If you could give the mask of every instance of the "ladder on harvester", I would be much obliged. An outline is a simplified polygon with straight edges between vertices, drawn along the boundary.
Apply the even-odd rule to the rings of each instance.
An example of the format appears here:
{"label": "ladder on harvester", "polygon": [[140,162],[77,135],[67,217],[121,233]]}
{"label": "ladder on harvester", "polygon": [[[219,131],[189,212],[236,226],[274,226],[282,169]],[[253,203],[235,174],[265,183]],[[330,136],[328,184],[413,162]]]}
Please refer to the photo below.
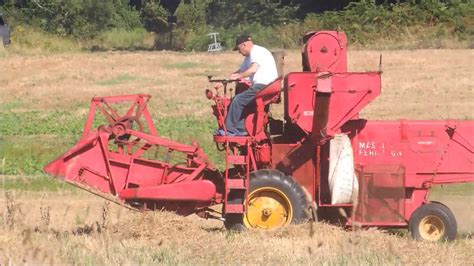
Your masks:
{"label": "ladder on harvester", "polygon": [[[252,152],[251,141],[251,137],[227,137],[225,142],[226,150],[225,188],[224,203],[224,212],[227,214],[243,214],[246,210],[245,204],[248,194],[249,178],[251,167],[255,168],[255,160]],[[231,165],[242,168],[244,175],[231,176],[229,169]]]}

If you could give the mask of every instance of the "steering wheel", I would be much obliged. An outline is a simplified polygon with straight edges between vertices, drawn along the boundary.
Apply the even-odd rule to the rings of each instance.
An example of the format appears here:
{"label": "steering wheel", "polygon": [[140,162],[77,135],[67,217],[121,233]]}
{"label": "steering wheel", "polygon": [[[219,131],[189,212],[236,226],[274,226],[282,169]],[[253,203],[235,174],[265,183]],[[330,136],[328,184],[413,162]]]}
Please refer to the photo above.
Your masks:
{"label": "steering wheel", "polygon": [[224,84],[225,87],[228,83],[237,82],[241,79],[212,79],[213,76],[208,76],[208,82],[212,83],[215,82],[219,82]]}

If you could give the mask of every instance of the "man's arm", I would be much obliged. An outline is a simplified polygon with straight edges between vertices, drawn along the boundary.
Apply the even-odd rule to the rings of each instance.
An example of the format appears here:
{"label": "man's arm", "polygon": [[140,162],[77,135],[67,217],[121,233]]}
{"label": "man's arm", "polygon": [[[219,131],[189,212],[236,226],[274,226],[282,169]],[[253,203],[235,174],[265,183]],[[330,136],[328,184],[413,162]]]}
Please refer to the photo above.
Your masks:
{"label": "man's arm", "polygon": [[232,74],[231,73],[230,79],[240,79],[248,77],[252,75],[257,71],[259,66],[258,64],[254,62],[247,69],[242,72],[236,72]]}

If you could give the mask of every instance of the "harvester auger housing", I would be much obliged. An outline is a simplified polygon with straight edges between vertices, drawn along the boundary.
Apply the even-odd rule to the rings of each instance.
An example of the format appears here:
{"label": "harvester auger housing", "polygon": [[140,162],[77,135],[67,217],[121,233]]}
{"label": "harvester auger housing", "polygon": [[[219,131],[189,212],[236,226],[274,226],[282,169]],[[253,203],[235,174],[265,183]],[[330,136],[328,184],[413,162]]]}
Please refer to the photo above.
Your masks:
{"label": "harvester auger housing", "polygon": [[[215,169],[197,145],[185,145],[159,137],[147,108],[148,95],[136,95],[93,98],[83,136],[72,149],[45,167],[46,173],[135,209],[168,209],[184,215],[196,213],[203,217],[221,218],[228,229],[260,228],[273,229],[308,219],[312,208],[317,219],[338,220],[347,226],[408,228],[414,238],[432,241],[451,240],[456,237],[457,225],[454,215],[444,204],[428,201],[429,189],[435,184],[474,182],[474,121],[449,120],[445,121],[412,121],[403,119],[394,121],[369,121],[359,117],[360,111],[381,94],[381,71],[367,72],[347,72],[347,42],[344,32],[321,31],[307,33],[303,38],[302,71],[289,73],[263,88],[256,96],[255,104],[247,108],[245,122],[248,136],[213,136],[217,148],[225,151],[225,169],[221,171]],[[214,102],[212,109],[219,127],[226,133],[224,120],[233,95],[225,89],[207,90],[206,97]],[[270,107],[283,103],[284,120],[272,119]],[[99,111],[105,116],[105,123],[93,129],[95,111]],[[222,203],[222,217],[215,217],[209,207]],[[126,102],[129,106],[121,112],[112,105]],[[209,82],[224,81],[225,87],[235,80],[214,80],[209,76]],[[236,86],[236,94],[246,87]]]}

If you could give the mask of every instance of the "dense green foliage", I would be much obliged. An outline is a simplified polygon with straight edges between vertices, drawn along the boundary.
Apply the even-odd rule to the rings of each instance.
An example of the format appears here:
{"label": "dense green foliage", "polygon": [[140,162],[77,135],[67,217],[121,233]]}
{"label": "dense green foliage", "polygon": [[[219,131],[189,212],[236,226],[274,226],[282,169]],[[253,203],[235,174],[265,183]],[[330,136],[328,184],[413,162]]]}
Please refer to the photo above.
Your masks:
{"label": "dense green foliage", "polygon": [[72,36],[79,39],[95,37],[104,31],[114,28],[130,29],[143,26],[138,13],[130,8],[127,0],[105,0],[101,1],[89,0],[45,0],[43,1],[28,1],[20,8],[14,6],[15,1],[11,1],[3,6],[9,15],[13,16],[16,21],[37,27],[49,32],[62,36]]}
{"label": "dense green foliage", "polygon": [[235,27],[244,24],[251,24],[255,23],[267,27],[271,27],[275,25],[280,25],[297,21],[296,18],[296,13],[298,9],[298,5],[282,5],[277,1],[246,0],[248,1],[213,1],[209,3],[207,16],[209,24],[220,27],[227,28]]}
{"label": "dense green foliage", "polygon": [[[406,45],[412,47],[425,46],[430,47],[439,45],[431,40],[456,39],[468,42],[468,47],[472,47],[474,28],[474,4],[468,0],[418,0],[396,1],[365,0],[331,3],[324,1],[315,3],[307,0],[266,1],[258,0],[233,1],[215,0],[182,0],[176,9],[171,9],[160,0],[142,0],[138,1],[120,0],[52,0],[32,1],[0,0],[0,9],[12,24],[43,29],[47,33],[80,40],[82,45],[88,48],[99,46],[104,49],[139,49],[146,48],[146,35],[136,29],[144,29],[155,34],[154,44],[147,48],[185,50],[205,50],[211,40],[206,34],[210,32],[220,32],[219,41],[227,48],[231,47],[236,34],[244,32],[251,33],[259,43],[270,47],[295,48],[300,45],[301,34],[309,30],[336,29],[345,31],[353,44],[365,45],[377,43],[381,40],[389,40],[393,43],[408,40]],[[106,45],[97,44],[107,39]],[[15,26],[13,34],[15,39]]]}
{"label": "dense green foliage", "polygon": [[[302,20],[290,21],[274,21],[270,24],[260,23],[256,20],[242,20],[242,23],[233,26],[223,25],[215,30],[222,32],[222,39],[227,45],[234,40],[228,36],[240,31],[251,33],[257,41],[271,47],[294,48],[299,46],[303,33],[312,30],[340,30],[345,31],[351,44],[369,44],[373,45],[380,40],[391,40],[395,43],[404,41],[411,42],[416,41],[416,45],[430,47],[437,44],[430,41],[440,39],[468,39],[472,47],[474,28],[474,5],[469,1],[437,1],[433,0],[415,1],[409,1],[396,4],[375,4],[375,1],[363,0],[356,2],[352,2],[342,10],[330,11],[319,13],[307,13]],[[425,43],[419,44],[420,39]],[[272,15],[266,17],[272,19]],[[239,5],[234,8],[238,9]]]}
{"label": "dense green foliage", "polygon": [[384,38],[403,37],[404,33],[415,27],[431,28],[436,27],[440,35],[447,35],[451,34],[459,36],[472,35],[472,25],[474,17],[474,9],[472,4],[464,3],[460,1],[455,1],[444,3],[437,1],[419,1],[419,3],[410,2],[387,6],[383,5],[376,5],[372,2],[368,1],[363,1],[356,3],[352,3],[342,11],[337,11],[327,12],[323,14],[309,14],[306,18],[306,22],[312,23],[316,24],[319,28],[337,28],[347,32],[352,41],[362,43],[372,42],[375,38]]}
{"label": "dense green foliage", "polygon": [[142,20],[145,28],[150,31],[157,32],[166,31],[168,26],[167,21],[168,11],[163,8],[159,3],[151,1],[143,8],[142,7],[141,16]]}

